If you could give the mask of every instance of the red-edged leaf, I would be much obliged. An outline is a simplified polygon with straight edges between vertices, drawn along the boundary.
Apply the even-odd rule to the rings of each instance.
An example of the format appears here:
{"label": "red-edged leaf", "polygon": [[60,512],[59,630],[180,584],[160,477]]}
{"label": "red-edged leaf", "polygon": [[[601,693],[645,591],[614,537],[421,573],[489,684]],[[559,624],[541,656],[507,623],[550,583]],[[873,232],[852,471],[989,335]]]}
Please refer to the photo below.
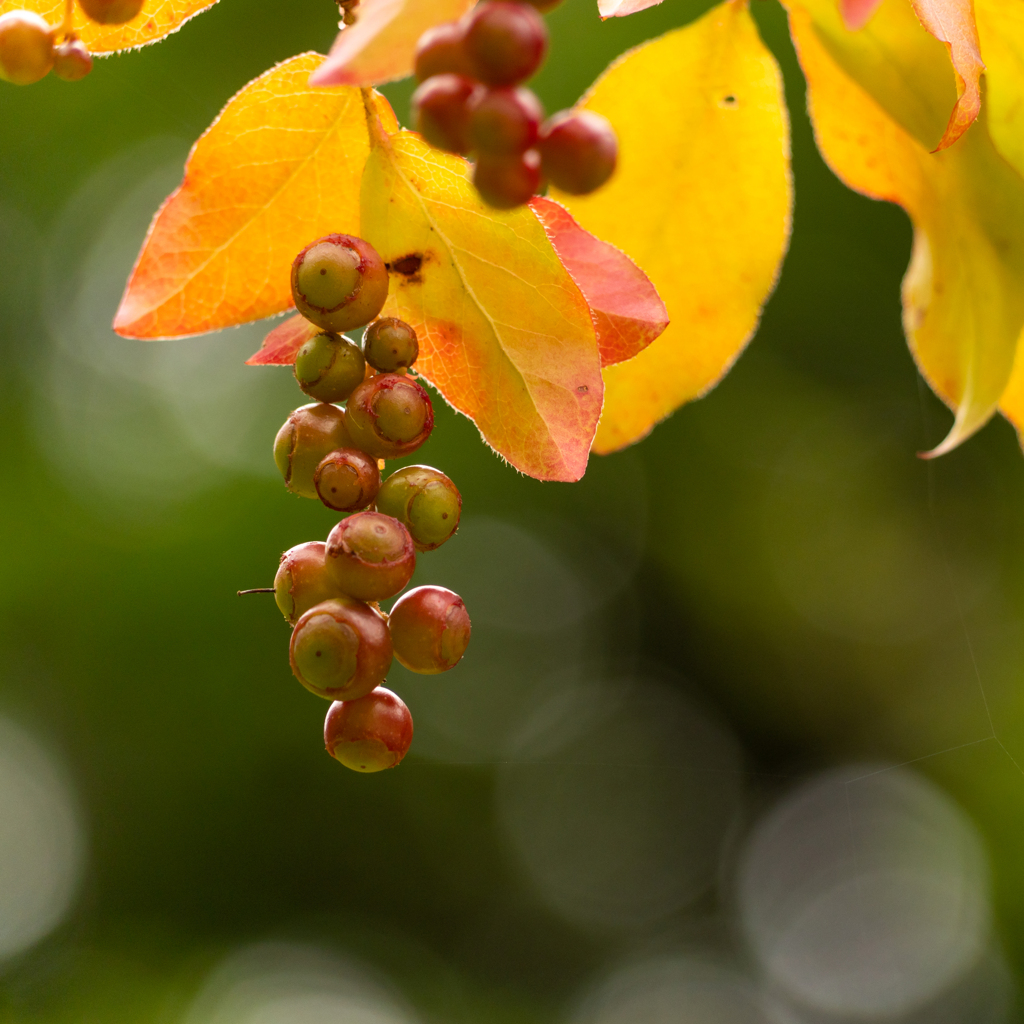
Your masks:
{"label": "red-edged leaf", "polygon": [[580,227],[565,208],[553,200],[537,196],[530,203],[560,259],[584,295],[593,315],[603,367],[632,358],[658,337],[668,325],[669,319],[666,308],[654,286],[644,272],[620,250]]}
{"label": "red-edged leaf", "polygon": [[958,98],[944,134],[935,151],[947,148],[963,135],[978,116],[981,104],[980,76],[985,67],[981,58],[979,41],[972,0],[910,0],[922,24],[934,37],[947,45],[955,76]]}
{"label": "red-edged leaf", "polygon": [[246,365],[293,365],[299,348],[309,339],[320,333],[319,328],[300,315],[295,315],[280,324],[267,334],[259,350],[246,361]]}
{"label": "red-edged leaf", "polygon": [[845,28],[854,31],[864,27],[883,0],[840,0],[840,11]]}
{"label": "red-edged leaf", "polygon": [[623,17],[660,4],[663,0],[598,0],[598,9],[602,20],[612,17]]}

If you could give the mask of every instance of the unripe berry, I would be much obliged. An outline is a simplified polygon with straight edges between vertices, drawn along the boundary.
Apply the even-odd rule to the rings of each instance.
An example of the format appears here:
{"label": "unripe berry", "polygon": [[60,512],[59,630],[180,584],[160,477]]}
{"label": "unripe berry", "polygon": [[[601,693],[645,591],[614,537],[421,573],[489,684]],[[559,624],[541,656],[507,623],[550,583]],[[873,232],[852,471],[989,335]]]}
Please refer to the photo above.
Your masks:
{"label": "unripe berry", "polygon": [[54,55],[53,74],[64,81],[77,81],[89,74],[93,66],[93,59],[86,46],[79,39],[67,39],[55,48]]}
{"label": "unripe berry", "polygon": [[413,365],[418,355],[418,342],[415,330],[408,324],[398,318],[388,317],[377,320],[368,327],[363,340],[363,350],[366,361],[375,369],[382,373],[401,373]]}
{"label": "unripe berry", "polygon": [[324,733],[326,749],[331,756],[352,770],[369,773],[397,766],[410,747],[413,736],[413,722],[408,708],[398,696],[384,687],[379,687],[360,699],[334,702],[329,709],[325,720]]}
{"label": "unripe berry", "polygon": [[473,182],[482,198],[488,205],[497,209],[511,209],[527,202],[538,190],[541,184],[540,157],[536,150],[532,149],[521,155],[497,157],[481,154],[474,165]]}
{"label": "unripe berry", "polygon": [[413,118],[416,129],[430,145],[447,152],[462,154],[468,152],[466,133],[468,118],[467,104],[478,86],[470,78],[455,74],[434,75],[425,81],[417,88],[412,97]]}
{"label": "unripe berry", "polygon": [[308,610],[298,620],[291,636],[289,654],[292,671],[303,686],[319,696],[333,700],[354,700],[368,693],[384,681],[392,660],[392,647],[388,627],[380,614],[362,602],[344,596],[322,602]]}
{"label": "unripe berry", "polygon": [[490,86],[502,86],[513,85],[531,76],[539,67],[546,53],[548,38],[544,22],[535,9],[527,4],[508,2],[504,0],[489,0],[480,4],[467,15],[464,48],[476,79]]}
{"label": "unripe berry", "polygon": [[465,25],[461,22],[457,21],[439,24],[428,29],[420,36],[415,53],[415,73],[418,83],[435,76],[445,74],[457,74],[472,78],[472,72],[464,48]]}
{"label": "unripe berry", "polygon": [[359,347],[346,338],[324,332],[306,341],[295,355],[294,374],[301,389],[309,396],[321,402],[331,403],[344,401],[365,377],[365,360]]}
{"label": "unripe berry", "polygon": [[471,151],[490,156],[519,155],[533,146],[537,140],[543,109],[538,99],[530,90],[521,87],[480,90],[470,99],[467,138]]}
{"label": "unripe berry", "polygon": [[355,446],[377,458],[393,458],[410,454],[427,440],[433,428],[433,413],[429,397],[421,385],[405,376],[394,374],[383,374],[369,378],[353,391],[347,404],[346,423]]}
{"label": "unripe berry", "polygon": [[366,325],[378,315],[387,297],[389,283],[387,270],[377,251],[367,241],[348,235],[332,234],[310,243],[294,259],[291,274],[292,294],[297,310],[324,331],[342,332]]}
{"label": "unripe berry", "polygon": [[423,674],[435,674],[449,670],[459,662],[468,646],[471,630],[471,623],[462,599],[450,590],[435,586],[422,586],[409,591],[396,602],[390,614],[389,619],[394,655],[403,666],[412,671]]}
{"label": "unripe berry", "polygon": [[54,58],[53,31],[42,17],[30,11],[18,10],[8,12],[0,16],[0,79],[19,85],[31,84],[43,78],[52,69]]}
{"label": "unripe berry", "polygon": [[130,21],[140,13],[143,5],[143,0],[79,0],[80,5],[88,18],[101,24],[122,24]]}
{"label": "unripe berry", "polygon": [[321,501],[328,507],[337,511],[352,512],[364,509],[373,502],[380,488],[380,473],[377,461],[358,449],[346,448],[329,453],[321,462],[314,475],[314,484]]}
{"label": "unripe berry", "polygon": [[275,601],[288,623],[293,626],[299,617],[307,610],[327,599],[342,596],[340,590],[327,571],[325,560],[325,542],[305,542],[283,553],[274,581]]}
{"label": "unripe berry", "polygon": [[608,180],[615,169],[618,150],[617,138],[611,124],[603,116],[588,110],[564,111],[554,115],[542,126],[539,147],[544,175],[555,187],[570,194],[581,195],[594,191]]}
{"label": "unripe berry", "polygon": [[459,524],[462,502],[460,493],[451,480],[440,471],[427,466],[405,466],[390,476],[380,489],[376,501],[377,510],[402,522],[410,532],[417,550],[426,551],[436,549],[454,534]]}
{"label": "unripe berry", "polygon": [[314,481],[315,472],[320,463],[329,453],[338,449],[354,447],[345,425],[345,413],[334,405],[322,403],[313,403],[294,410],[277,434],[274,445],[274,458],[288,488],[294,493],[314,499],[318,497]]}
{"label": "unripe berry", "polygon": [[328,536],[325,554],[328,571],[339,588],[346,594],[364,601],[375,601],[394,596],[408,584],[415,568],[416,557],[414,544],[405,526],[393,518],[374,511],[368,511],[349,516],[336,525]]}

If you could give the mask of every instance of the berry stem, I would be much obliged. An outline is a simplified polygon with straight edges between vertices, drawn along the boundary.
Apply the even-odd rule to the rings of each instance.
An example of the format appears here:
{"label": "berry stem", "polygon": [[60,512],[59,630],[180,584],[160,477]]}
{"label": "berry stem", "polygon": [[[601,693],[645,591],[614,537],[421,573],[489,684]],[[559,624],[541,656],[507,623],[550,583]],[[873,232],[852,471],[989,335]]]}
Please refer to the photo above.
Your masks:
{"label": "berry stem", "polygon": [[71,35],[73,28],[74,4],[75,0],[66,0],[63,20],[59,30],[59,35],[66,38]]}
{"label": "berry stem", "polygon": [[256,588],[237,591],[237,595],[240,596],[248,594],[261,593],[275,593],[275,589],[272,587],[266,587],[262,588]]}

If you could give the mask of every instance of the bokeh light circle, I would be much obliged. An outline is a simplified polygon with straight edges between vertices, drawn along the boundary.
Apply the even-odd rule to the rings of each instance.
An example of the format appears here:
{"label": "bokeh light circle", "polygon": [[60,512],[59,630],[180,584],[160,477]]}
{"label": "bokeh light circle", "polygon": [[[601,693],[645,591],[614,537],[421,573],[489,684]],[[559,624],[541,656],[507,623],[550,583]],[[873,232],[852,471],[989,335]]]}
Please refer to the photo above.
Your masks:
{"label": "bokeh light circle", "polygon": [[0,716],[0,962],[26,950],[50,932],[65,916],[75,895],[81,877],[85,853],[84,833],[76,797],[67,776],[52,756],[28,732]]}
{"label": "bokeh light circle", "polygon": [[921,1006],[964,975],[977,961],[988,943],[989,920],[986,861],[976,829],[940,789],[909,770],[861,766],[830,771],[804,784],[775,807],[755,828],[743,857],[739,881],[739,911],[749,942],[769,979],[800,1004],[836,1015],[897,1016]]}

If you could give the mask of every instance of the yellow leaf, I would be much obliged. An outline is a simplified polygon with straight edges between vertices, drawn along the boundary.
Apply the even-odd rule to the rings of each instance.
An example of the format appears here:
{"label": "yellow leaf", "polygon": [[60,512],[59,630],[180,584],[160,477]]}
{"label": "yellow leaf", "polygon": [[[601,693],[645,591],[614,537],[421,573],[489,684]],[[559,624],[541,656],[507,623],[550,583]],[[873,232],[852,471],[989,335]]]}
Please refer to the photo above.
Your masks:
{"label": "yellow leaf", "polygon": [[505,213],[486,208],[469,180],[466,161],[430,148],[418,135],[404,131],[387,139],[380,134],[366,166],[362,188],[362,232],[391,268],[391,290],[384,312],[410,322],[419,333],[420,352],[416,367],[455,408],[472,418],[489,444],[519,470],[542,480],[577,480],[583,475],[601,408],[602,384],[597,340],[588,305],[554,251],[540,222],[527,205]]}
{"label": "yellow leaf", "polygon": [[609,453],[641,438],[680,405],[705,393],[725,374],[756,328],[761,308],[773,288],[789,237],[791,201],[788,122],[778,66],[762,43],[744,2],[728,0],[689,26],[641,46],[618,61],[597,81],[583,105],[608,117],[620,137],[620,164],[610,183],[589,197],[557,196],[584,228],[623,250],[647,273],[666,305],[671,322],[663,334],[634,359],[605,368],[605,407],[594,448]]}
{"label": "yellow leaf", "polygon": [[310,78],[311,85],[375,85],[406,77],[413,72],[416,45],[423,32],[438,24],[460,18],[472,5],[475,0],[359,0],[356,24],[341,30],[325,62]]}
{"label": "yellow leaf", "polygon": [[[330,232],[359,234],[359,185],[369,146],[363,103],[358,88],[316,89],[307,86],[308,75],[324,58],[318,54],[305,54],[288,60],[247,85],[227,106],[195,145],[186,165],[183,184],[169,197],[155,217],[115,319],[114,329],[123,336],[140,338],[177,337],[206,332],[277,314],[291,307],[290,266],[297,252],[312,240]],[[383,97],[376,97],[377,111],[390,131],[398,128],[392,112]]]}
{"label": "yellow leaf", "polygon": [[[176,31],[188,20],[212,6],[217,0],[146,0],[140,13],[131,21],[122,25],[100,25],[88,19],[79,5],[75,4],[72,25],[74,31],[93,54],[101,55],[138,47],[155,42]],[[31,10],[46,19],[53,27],[63,24],[65,0],[0,0],[0,15],[12,10]]]}
{"label": "yellow leaf", "polygon": [[[870,76],[870,64],[858,62],[860,33],[848,33],[842,64],[833,57],[841,40],[817,28],[825,4],[815,4],[813,20],[805,6],[790,7],[791,30],[808,84],[809,105],[820,151],[837,175],[850,187],[871,197],[899,203],[908,213],[915,227],[913,254],[903,285],[904,324],[915,359],[932,388],[957,412],[950,434],[931,454],[946,453],[988,422],[1006,388],[1024,315],[1024,181],[997,153],[989,137],[984,112],[975,127],[954,147],[933,155],[857,83]],[[903,0],[885,0],[868,26],[890,41],[888,74],[913,82],[919,69],[914,56],[927,52],[913,32],[932,42],[922,27],[906,23]],[[900,25],[910,34],[902,47]],[[843,68],[858,68],[857,81]]]}
{"label": "yellow leaf", "polygon": [[1024,175],[1024,5],[1018,0],[975,0],[975,11],[982,51],[986,66],[986,98],[989,130],[996,147],[1020,174]]}

